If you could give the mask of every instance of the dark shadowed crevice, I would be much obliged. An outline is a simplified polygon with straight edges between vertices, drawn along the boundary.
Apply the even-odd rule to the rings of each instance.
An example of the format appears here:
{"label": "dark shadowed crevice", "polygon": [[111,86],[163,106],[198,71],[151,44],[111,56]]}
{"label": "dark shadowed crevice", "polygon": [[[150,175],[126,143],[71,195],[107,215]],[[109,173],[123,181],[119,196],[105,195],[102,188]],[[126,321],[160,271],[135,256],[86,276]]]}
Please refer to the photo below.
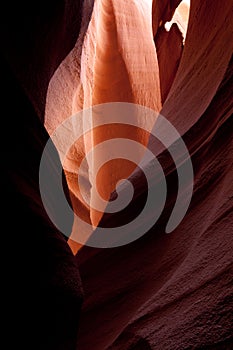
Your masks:
{"label": "dark shadowed crevice", "polygon": [[[189,16],[189,2],[190,1],[186,0],[179,3],[177,2],[172,5],[164,10],[163,14],[159,23],[154,39],[156,47],[159,67],[160,81],[161,95],[162,103],[164,103],[167,97],[172,85],[176,75],[181,59],[182,55],[187,31]],[[155,18],[156,15],[156,10],[153,14]],[[176,9],[175,5],[179,5]]]}

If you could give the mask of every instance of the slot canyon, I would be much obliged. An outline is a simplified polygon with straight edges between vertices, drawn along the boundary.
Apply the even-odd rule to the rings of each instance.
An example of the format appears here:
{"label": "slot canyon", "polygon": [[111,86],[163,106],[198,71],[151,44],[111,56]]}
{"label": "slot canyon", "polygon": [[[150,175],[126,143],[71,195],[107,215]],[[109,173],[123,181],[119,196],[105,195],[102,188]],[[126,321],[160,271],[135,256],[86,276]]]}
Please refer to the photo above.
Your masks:
{"label": "slot canyon", "polygon": [[[43,350],[233,350],[233,74],[233,0],[56,0],[28,2],[5,2],[2,12],[2,34],[1,54],[3,106],[2,166],[3,222],[2,235],[5,239],[7,281],[2,284],[9,288],[6,319],[10,319],[6,348]],[[118,212],[111,211],[113,203],[129,197],[132,190],[132,199]],[[103,210],[99,210],[100,195],[103,200]],[[116,227],[120,228],[112,239]],[[115,159],[118,150],[122,155]],[[76,134],[80,137],[71,142]]]}

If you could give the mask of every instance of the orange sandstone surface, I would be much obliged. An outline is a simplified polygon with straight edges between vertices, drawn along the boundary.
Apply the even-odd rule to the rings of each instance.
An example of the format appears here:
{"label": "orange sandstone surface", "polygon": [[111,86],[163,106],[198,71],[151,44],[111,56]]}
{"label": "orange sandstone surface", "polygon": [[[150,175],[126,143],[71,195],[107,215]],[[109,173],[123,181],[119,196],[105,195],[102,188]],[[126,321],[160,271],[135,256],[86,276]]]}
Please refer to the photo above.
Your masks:
{"label": "orange sandstone surface", "polygon": [[[11,337],[7,337],[7,347],[40,350],[177,350],[183,349],[228,350],[233,348],[232,324],[233,226],[233,58],[233,0],[193,0],[189,1],[171,0],[70,0],[25,2],[12,0],[4,3],[1,25],[2,111],[2,131],[8,135],[2,149],[2,237],[7,239],[4,249],[10,249],[4,269],[9,268],[8,279],[1,284],[9,288],[10,301],[5,300]],[[106,148],[99,151],[83,165],[81,185],[77,181],[77,170],[88,151],[103,141],[108,132],[111,137],[127,137],[148,147],[161,163],[167,185],[167,197],[163,212],[158,220],[145,235],[128,245],[106,249],[91,247],[76,241],[74,214],[65,219],[60,200],[59,173],[62,167],[58,146],[45,156],[48,179],[45,194],[49,209],[45,208],[41,197],[39,173],[41,158],[49,137],[61,123],[82,110],[106,102],[128,102],[142,105],[160,113],[176,128],[188,148],[194,171],[192,200],[185,216],[173,232],[166,234],[165,229],[177,198],[177,169],[167,149],[149,133],[130,127],[99,127],[85,134],[86,126],[97,123],[96,115],[85,114],[75,126],[83,135],[71,148],[63,165],[63,187],[70,205],[81,218],[91,225],[90,237],[83,231],[84,237],[91,239],[99,226],[109,229],[126,224],[139,213],[147,197],[146,182],[142,172],[133,163],[120,160],[108,164],[98,173],[97,161],[106,156]],[[128,178],[134,186],[134,196],[131,203],[119,213],[106,214],[92,208],[99,201],[92,189],[95,176],[101,194],[107,201],[113,198],[115,185],[121,177]],[[146,163],[143,168],[148,171],[155,187],[160,188],[161,182],[157,172]],[[180,201],[185,205],[191,184],[188,177],[180,194]],[[66,219],[70,234],[68,238],[63,235],[50,218],[62,225]],[[184,153],[174,144],[173,148],[181,159],[180,167],[184,169],[188,162]],[[157,206],[152,206],[145,220],[139,227],[157,214]],[[146,118],[147,128],[157,127],[157,118]]]}

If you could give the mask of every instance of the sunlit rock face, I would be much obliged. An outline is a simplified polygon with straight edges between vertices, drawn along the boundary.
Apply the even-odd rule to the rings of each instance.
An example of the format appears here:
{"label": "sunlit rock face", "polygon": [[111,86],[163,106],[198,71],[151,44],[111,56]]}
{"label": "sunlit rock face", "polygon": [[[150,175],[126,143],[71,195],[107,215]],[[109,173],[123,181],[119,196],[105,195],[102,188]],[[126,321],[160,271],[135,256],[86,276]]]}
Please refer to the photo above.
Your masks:
{"label": "sunlit rock face", "polygon": [[[45,125],[50,135],[59,124],[73,114],[99,104],[113,102],[129,102],[151,108],[158,113],[170,89],[178,68],[182,52],[184,38],[186,34],[189,6],[185,4],[177,9],[173,22],[179,22],[179,27],[175,23],[168,33],[164,26],[167,21],[171,19],[175,11],[177,3],[168,8],[148,1],[110,1],[98,0],[93,3],[93,8],[86,5],[86,14],[89,10],[89,18],[83,21],[83,33],[79,38],[74,48],[62,63],[51,80],[48,91],[45,118]],[[112,138],[119,136],[119,130],[114,130],[113,126],[94,130],[74,145],[65,163],[64,167],[74,209],[85,220],[95,227],[98,223],[102,216],[102,212],[92,209],[98,207],[98,199],[92,190],[97,174],[95,159],[102,159],[105,154],[95,153],[93,161],[87,163],[85,171],[82,175],[82,185],[78,180],[77,173],[80,163],[88,149],[94,148],[107,135]],[[118,181],[123,178],[127,178],[133,171],[132,165],[118,160],[114,163],[106,164],[100,180],[97,179],[97,188],[103,198],[108,200]],[[148,135],[142,132],[133,132],[125,127],[124,133],[132,134],[135,141],[146,145],[148,141]],[[82,134],[86,125],[95,125],[95,116],[86,115],[78,126]],[[156,121],[156,113],[154,118],[147,117],[144,124],[151,130]],[[75,240],[74,231],[79,228],[74,224],[73,236]]]}
{"label": "sunlit rock face", "polygon": [[[9,304],[14,307],[9,311],[11,335],[16,333],[17,347],[44,350],[126,350],[137,349],[170,350],[191,349],[224,350],[233,348],[232,329],[232,226],[233,131],[232,118],[233,64],[232,17],[232,1],[191,0],[189,24],[186,34],[186,18],[181,22],[183,11],[175,13],[176,19],[168,32],[166,23],[171,22],[180,0],[130,1],[84,1],[82,14],[80,10],[81,1],[65,0],[47,2],[42,0],[28,5],[25,1],[5,3],[1,24],[5,33],[2,37],[2,109],[9,112],[2,117],[2,131],[8,133],[7,141],[2,149],[3,179],[2,203],[5,210],[2,227],[6,229],[3,235],[8,241],[4,248],[10,247],[9,261],[14,267],[9,273],[14,295]],[[129,245],[112,249],[97,249],[68,242],[50,220],[41,200],[38,176],[41,156],[49,136],[61,122],[84,107],[117,98],[143,104],[161,113],[176,127],[189,149],[194,169],[194,191],[192,201],[186,216],[174,232],[166,235],[164,230],[177,194],[177,173],[166,152],[153,138],[149,138],[148,146],[162,162],[168,185],[167,201],[160,219],[145,236]],[[81,140],[73,148],[64,166],[66,177],[63,188],[68,189],[74,209],[94,226],[99,219],[82,200],[75,175],[80,158],[86,154],[86,140]],[[101,218],[101,224],[120,226],[139,209],[146,194],[145,185],[140,173],[135,173],[135,198],[131,206],[116,218],[112,215]],[[53,184],[58,191],[59,156],[55,148],[53,154],[48,160],[49,187]],[[86,196],[92,201],[90,168],[88,163],[84,175],[86,182]],[[104,179],[104,195],[108,197],[112,185],[107,167]],[[121,50],[116,50],[116,42],[110,39],[104,29],[108,24],[113,39],[123,30],[119,43]],[[115,180],[122,175],[121,163],[116,166]],[[55,199],[48,190],[47,195],[53,212]],[[137,66],[142,64],[144,75],[139,81]],[[106,68],[112,77],[112,82],[101,75]],[[136,134],[137,140],[147,142],[147,135]],[[99,37],[94,29],[98,22],[103,33]],[[142,58],[146,51],[150,65],[144,65]],[[127,164],[124,177],[134,170]],[[98,60],[94,60],[93,51],[98,49]],[[103,44],[110,64],[101,50]],[[116,88],[122,80],[124,85],[120,91]],[[137,41],[131,27],[136,27]],[[119,70],[119,75],[112,69],[112,65]],[[142,52],[137,53],[138,41]],[[69,227],[72,233],[73,216]],[[103,136],[100,132],[93,141]],[[186,187],[182,194],[185,202]],[[156,214],[152,207],[150,215]],[[117,59],[111,58],[114,51]]]}
{"label": "sunlit rock face", "polygon": [[[79,335],[79,346],[84,350],[93,347],[93,333],[95,349],[149,349],[214,348],[225,349],[231,342],[228,300],[230,289],[228,282],[231,244],[230,231],[230,197],[225,195],[230,189],[231,166],[229,160],[219,161],[227,149],[231,149],[230,117],[232,113],[230,91],[232,71],[232,44],[230,40],[232,33],[232,24],[229,16],[232,10],[230,3],[196,1],[191,2],[190,17],[188,2],[172,1],[150,1],[114,2],[96,1],[85,34],[77,42],[75,47],[58,69],[50,83],[47,100],[46,127],[52,129],[72,113],[99,103],[124,101],[142,104],[162,113],[179,130],[190,150],[195,172],[194,198],[189,211],[182,223],[169,237],[163,235],[163,221],[167,220],[167,212],[147,237],[128,248],[120,248],[102,252],[86,247],[82,248],[77,255],[87,294],[84,305]],[[85,140],[76,146],[71,163],[66,163],[66,174],[75,209],[95,225],[100,218],[88,207],[83,205],[76,184],[76,179],[70,180],[71,165],[80,154],[85,154]],[[107,172],[102,180],[108,196],[112,188]],[[85,174],[88,184],[90,203],[95,200],[91,197],[90,164]],[[152,138],[147,145],[159,155],[162,151]],[[145,63],[144,57],[148,58],[142,77],[136,68]],[[114,170],[116,178],[122,176],[120,162]],[[139,178],[136,191],[143,196],[143,187]],[[74,253],[79,249],[79,245],[69,240]],[[169,192],[170,202],[174,200],[176,190]],[[93,265],[95,271],[101,271],[101,275],[93,273]],[[222,311],[224,316],[219,322],[219,315]],[[67,96],[63,91],[64,84],[68,92]],[[115,300],[116,292],[122,296]],[[125,219],[119,218],[118,225]],[[127,215],[135,209],[128,209]],[[135,208],[140,205],[135,201]],[[102,136],[94,135],[94,139]]]}
{"label": "sunlit rock face", "polygon": [[[154,1],[153,27],[158,57],[163,106],[161,111],[178,129],[189,148],[191,154],[195,173],[194,194],[191,206],[184,220],[172,234],[165,236],[163,226],[169,215],[166,211],[163,216],[147,236],[128,247],[109,250],[100,251],[84,247],[77,256],[88,297],[85,301],[79,335],[79,345],[85,350],[91,347],[94,332],[95,348],[112,350],[131,349],[158,349],[175,350],[192,348],[201,349],[230,349],[233,344],[231,328],[232,319],[229,301],[233,292],[231,283],[232,265],[232,166],[232,85],[233,63],[232,59],[233,43],[231,39],[233,31],[231,16],[233,8],[231,2],[192,0],[191,4],[189,24],[184,46],[182,38],[175,24],[167,34],[162,25],[169,21],[179,1]],[[153,149],[157,146],[160,159],[167,156],[159,150],[159,146],[150,140],[149,147]],[[170,200],[177,194],[170,190],[169,196]],[[102,274],[93,275],[93,267]],[[174,186],[172,178],[166,180]],[[136,190],[140,192],[140,181]],[[96,291],[96,286],[103,286]]]}

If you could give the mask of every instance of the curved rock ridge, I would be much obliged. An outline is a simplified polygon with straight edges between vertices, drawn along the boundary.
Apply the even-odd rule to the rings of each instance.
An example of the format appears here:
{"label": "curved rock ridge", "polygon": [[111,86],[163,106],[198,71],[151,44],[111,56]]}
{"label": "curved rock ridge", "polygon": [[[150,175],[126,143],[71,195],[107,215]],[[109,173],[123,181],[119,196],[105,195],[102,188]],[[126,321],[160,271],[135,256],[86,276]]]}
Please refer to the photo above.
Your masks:
{"label": "curved rock ridge", "polygon": [[[194,169],[194,193],[188,212],[176,230],[166,236],[164,232],[177,196],[177,171],[169,153],[154,137],[150,138],[148,146],[155,154],[163,167],[168,188],[165,208],[160,218],[147,234],[131,244],[111,249],[97,249],[72,245],[52,223],[42,203],[39,182],[39,171],[41,156],[49,136],[43,124],[44,112],[46,108],[46,126],[50,133],[68,116],[82,108],[85,99],[80,70],[88,71],[85,59],[83,42],[94,18],[94,1],[60,0],[32,2],[13,1],[4,3],[1,25],[2,39],[1,45],[2,91],[2,110],[8,113],[2,115],[2,131],[9,134],[2,147],[2,228],[3,248],[10,249],[3,264],[8,278],[1,284],[9,289],[9,300],[4,299],[9,322],[6,343],[8,348],[55,350],[133,350],[179,350],[184,349],[231,350],[233,346],[232,328],[233,320],[232,300],[233,290],[232,278],[233,176],[233,105],[232,101],[233,81],[233,44],[232,1],[192,0],[189,23],[184,45],[178,26],[174,23],[169,32],[165,32],[164,25],[172,19],[180,0],[153,0],[152,11],[152,30],[158,59],[162,113],[178,130],[189,149]],[[104,215],[99,223],[105,227],[122,225],[140,211],[147,194],[143,173],[126,164],[126,172],[135,171],[129,178],[135,186],[135,194],[129,206],[118,215]],[[90,221],[90,211],[79,195],[75,178],[71,178],[79,163],[77,156],[83,157],[88,149],[83,139],[75,145],[67,159],[64,186],[68,201],[70,195],[73,205],[85,219]],[[49,178],[46,195],[52,215],[63,223],[63,211],[56,210],[60,194],[58,174],[61,165],[56,147],[45,159]],[[151,2],[126,1],[124,11],[131,6],[138,13],[148,15]],[[99,2],[97,6],[104,6],[102,16],[108,17],[118,11],[116,2]],[[155,187],[161,185],[157,172],[151,170],[150,163],[147,165]],[[190,184],[188,178],[181,194],[181,199],[184,204]],[[154,206],[147,216],[157,215]],[[70,232],[73,224],[73,214],[69,219]],[[89,168],[86,164],[86,174],[89,182]],[[117,20],[110,23],[110,28],[116,26]],[[95,99],[100,98],[98,87]],[[133,96],[134,85],[131,89],[130,97]],[[158,89],[150,93],[157,96]],[[185,161],[184,154],[180,152],[181,159]],[[134,137],[140,135],[130,130]],[[138,85],[135,95],[139,96]],[[79,11],[83,2],[83,12]]]}
{"label": "curved rock ridge", "polygon": [[[97,0],[94,4],[92,15],[83,42],[81,55],[80,72],[74,71],[74,62],[78,60],[76,47],[63,63],[63,67],[55,75],[51,82],[47,98],[47,108],[45,124],[50,133],[61,120],[69,117],[71,113],[107,102],[130,102],[148,107],[158,112],[161,108],[159,72],[156,50],[154,43],[152,29],[152,1],[131,1],[133,2]],[[106,135],[113,139],[118,131],[110,126],[103,129],[96,128],[85,136],[72,149],[64,166],[69,187],[72,193],[73,205],[79,214],[83,211],[82,217],[96,226],[103,214],[91,208],[98,207],[98,199],[92,191],[93,180],[97,177],[95,159],[101,159],[105,154],[96,153],[87,165],[86,172],[83,176],[85,187],[81,189],[85,197],[89,199],[89,205],[84,201],[77,184],[78,180],[74,170],[80,165],[79,161],[88,150],[95,147]],[[116,184],[123,176],[127,178],[132,171],[132,166],[128,164],[128,172],[119,160],[113,164],[106,164],[105,169],[97,186],[104,198],[108,199]],[[64,87],[63,79],[66,81],[68,93],[64,97],[59,94],[59,98],[63,105],[59,101],[60,111],[54,110],[54,106],[56,99],[56,87],[59,83]],[[83,118],[83,124],[79,127],[84,130],[91,125],[95,128],[95,118],[93,114]],[[146,144],[148,139],[145,133],[135,132],[134,141]],[[144,123],[151,128],[156,121],[147,119]],[[74,222],[73,236],[77,226]]]}
{"label": "curved rock ridge", "polygon": [[[158,113],[161,109],[161,99],[163,103],[170,89],[178,68],[183,48],[183,37],[178,27],[173,27],[168,34],[160,23],[170,20],[175,11],[176,2],[170,8],[161,4],[153,4],[153,14],[152,10],[152,1],[110,1],[98,0],[85,9],[89,17],[83,21],[83,33],[79,38],[74,48],[60,66],[51,81],[48,91],[45,118],[45,125],[50,135],[59,124],[71,115],[89,107],[103,103],[116,102],[131,102],[151,108]],[[80,217],[95,227],[103,214],[92,207],[98,207],[98,199],[92,191],[92,186],[97,174],[95,170],[95,159],[104,158],[104,154],[96,153],[86,166],[85,171],[82,175],[83,183],[81,190],[78,184],[77,173],[81,161],[89,149],[93,148],[104,139],[105,135],[114,138],[118,131],[106,126],[104,130],[96,128],[81,139],[73,147],[64,165],[67,180],[74,209]],[[106,164],[105,169],[101,174],[101,181],[97,181],[97,187],[103,198],[108,199],[118,180],[128,177],[133,169],[130,164],[122,166],[121,161]],[[79,126],[82,134],[87,126],[95,126],[95,118],[93,114],[83,118],[83,122]],[[140,131],[132,134],[135,141],[146,145],[148,139],[146,134]],[[148,116],[144,123],[150,130],[155,122],[154,118],[150,120]],[[187,18],[179,16],[179,20],[183,25],[183,36],[185,34]],[[158,32],[153,41],[153,29],[159,17],[160,24],[157,28]],[[75,242],[75,232],[78,228],[75,221],[72,236]],[[75,249],[80,246],[70,240],[71,246]]]}
{"label": "curved rock ridge", "polygon": [[[149,146],[164,163],[164,169],[170,190],[167,208],[160,219],[146,236],[127,247],[99,251],[84,246],[77,255],[85,288],[89,296],[85,300],[79,334],[79,344],[84,350],[91,346],[90,329],[95,330],[95,348],[114,350],[137,348],[137,339],[141,340],[140,348],[177,350],[182,349],[231,349],[233,345],[232,329],[232,268],[233,264],[232,253],[233,246],[232,235],[233,220],[232,211],[232,166],[233,106],[232,101],[233,77],[232,44],[233,25],[231,19],[233,8],[232,2],[206,1],[193,0],[191,4],[189,25],[184,48],[175,78],[165,99],[161,113],[176,126],[188,146],[192,159],[195,174],[193,198],[188,213],[175,231],[168,235],[163,235],[165,226],[176,197],[175,182],[175,170],[167,156],[164,147],[151,138]],[[140,173],[133,178],[138,196],[131,208],[124,213],[127,218],[138,207],[144,195],[144,185]],[[95,276],[91,268],[94,264],[96,271],[102,271],[101,275]],[[119,225],[126,219],[118,216],[115,223]],[[114,222],[114,217],[105,217],[106,221]],[[102,285],[101,290],[95,291],[96,285]],[[116,287],[114,280],[119,281]],[[112,283],[106,283],[109,278]]]}

